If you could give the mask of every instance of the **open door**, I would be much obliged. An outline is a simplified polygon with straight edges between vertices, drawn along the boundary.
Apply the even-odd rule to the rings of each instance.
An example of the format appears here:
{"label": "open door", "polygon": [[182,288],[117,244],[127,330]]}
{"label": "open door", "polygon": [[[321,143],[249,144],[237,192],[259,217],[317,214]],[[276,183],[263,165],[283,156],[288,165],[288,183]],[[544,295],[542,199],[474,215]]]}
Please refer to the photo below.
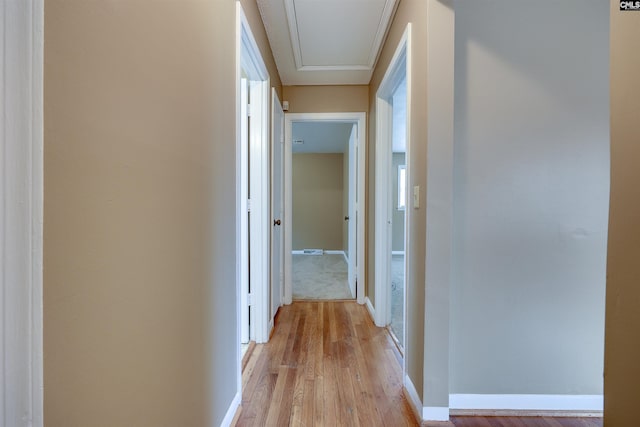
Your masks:
{"label": "open door", "polygon": [[357,279],[356,275],[357,269],[357,246],[356,235],[358,218],[356,212],[357,188],[357,169],[358,165],[357,146],[357,141],[358,125],[354,124],[351,132],[348,149],[349,173],[348,180],[348,216],[345,218],[348,222],[348,246],[347,250],[348,266],[348,283],[353,298],[356,298],[356,283]]}
{"label": "open door", "polygon": [[249,283],[249,252],[250,248],[249,231],[249,222],[247,202],[248,198],[248,177],[249,133],[248,90],[249,84],[247,78],[242,78],[240,89],[240,108],[241,112],[240,139],[240,202],[241,206],[240,231],[240,248],[241,252],[239,257],[240,269],[240,342],[246,345],[250,340],[250,330]]}
{"label": "open door", "polygon": [[274,319],[278,309],[282,305],[283,297],[284,269],[284,236],[282,223],[284,219],[284,127],[285,118],[283,110],[275,89],[272,89],[272,139],[271,180],[272,184],[271,211],[271,276],[270,299],[270,330],[274,325]]}

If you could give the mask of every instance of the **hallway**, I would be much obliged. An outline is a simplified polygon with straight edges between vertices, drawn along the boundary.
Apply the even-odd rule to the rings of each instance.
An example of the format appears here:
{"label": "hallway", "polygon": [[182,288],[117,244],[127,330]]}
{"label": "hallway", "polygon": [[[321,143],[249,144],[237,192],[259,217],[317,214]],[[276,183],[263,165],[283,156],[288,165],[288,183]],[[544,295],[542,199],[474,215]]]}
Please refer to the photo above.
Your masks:
{"label": "hallway", "polygon": [[402,392],[402,372],[399,353],[385,329],[375,327],[364,307],[354,302],[296,302],[280,309],[272,339],[267,344],[255,346],[243,374],[242,403],[235,426],[308,426],[312,425],[341,426],[417,426],[409,404]]}
{"label": "hallway", "polygon": [[[402,372],[400,355],[386,329],[376,327],[371,320],[365,307],[349,301],[299,301],[280,309],[272,339],[266,344],[255,345],[246,363],[242,380],[242,402],[232,425],[237,426],[419,426],[402,391]],[[427,425],[470,427],[602,427],[602,418],[538,417],[483,417],[453,416],[450,423],[435,423]]]}

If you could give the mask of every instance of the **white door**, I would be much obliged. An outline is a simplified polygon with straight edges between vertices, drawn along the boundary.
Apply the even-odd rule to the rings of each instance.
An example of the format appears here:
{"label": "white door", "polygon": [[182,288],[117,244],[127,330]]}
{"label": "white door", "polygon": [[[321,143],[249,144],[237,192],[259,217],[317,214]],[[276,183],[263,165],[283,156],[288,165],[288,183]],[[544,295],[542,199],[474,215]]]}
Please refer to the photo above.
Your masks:
{"label": "white door", "polygon": [[241,81],[241,88],[240,92],[241,100],[241,114],[240,181],[240,198],[241,202],[240,215],[240,242],[241,252],[239,261],[240,263],[240,286],[241,290],[240,313],[241,320],[240,321],[241,343],[247,344],[250,339],[249,281],[249,228],[248,207],[247,203],[248,197],[248,166],[249,142],[248,99],[248,80],[243,78]]}
{"label": "white door", "polygon": [[358,218],[356,209],[357,193],[357,171],[358,161],[357,148],[358,126],[354,123],[349,142],[348,152],[349,158],[349,167],[348,203],[348,247],[347,251],[348,255],[348,281],[350,290],[353,298],[356,298],[356,281],[357,253],[356,234]]}
{"label": "white door", "polygon": [[284,221],[284,151],[284,112],[275,90],[272,88],[272,98],[273,102],[272,109],[272,164],[271,171],[272,175],[271,232],[271,300],[270,319],[272,323],[278,309],[282,304],[283,298],[284,268],[284,243],[282,222]]}

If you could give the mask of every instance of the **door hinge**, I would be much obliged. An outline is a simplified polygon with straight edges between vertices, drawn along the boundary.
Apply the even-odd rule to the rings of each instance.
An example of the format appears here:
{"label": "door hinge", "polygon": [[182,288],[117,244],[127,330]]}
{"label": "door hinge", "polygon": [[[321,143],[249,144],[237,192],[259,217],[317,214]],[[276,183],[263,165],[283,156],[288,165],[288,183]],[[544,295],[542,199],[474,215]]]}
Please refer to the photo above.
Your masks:
{"label": "door hinge", "polygon": [[248,306],[252,306],[252,295],[253,294],[249,293],[247,295],[247,304]]}
{"label": "door hinge", "polygon": [[251,199],[247,199],[247,205],[246,203],[247,208],[247,212],[251,212]]}
{"label": "door hinge", "polygon": [[250,104],[247,104],[247,116],[250,117],[251,117],[252,113],[252,104],[248,103]]}

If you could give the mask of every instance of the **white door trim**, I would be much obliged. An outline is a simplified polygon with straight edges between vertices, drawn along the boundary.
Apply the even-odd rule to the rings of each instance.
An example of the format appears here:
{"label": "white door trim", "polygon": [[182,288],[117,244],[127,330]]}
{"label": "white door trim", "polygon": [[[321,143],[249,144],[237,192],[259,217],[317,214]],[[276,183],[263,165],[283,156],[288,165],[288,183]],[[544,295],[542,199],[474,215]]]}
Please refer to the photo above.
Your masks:
{"label": "white door trim", "polygon": [[0,7],[0,21],[4,29],[0,34],[1,65],[0,70],[1,91],[0,116],[2,135],[0,142],[0,313],[0,426],[43,426],[43,303],[42,299],[43,209],[43,0],[23,0],[3,3]]}
{"label": "white door trim", "polygon": [[357,251],[356,270],[357,278],[356,289],[357,303],[365,304],[364,285],[365,222],[366,195],[365,191],[366,145],[366,112],[347,112],[343,113],[285,113],[285,160],[284,164],[285,176],[285,249],[284,259],[285,261],[284,304],[292,304],[292,282],[291,278],[292,264],[292,190],[291,186],[292,178],[292,122],[307,121],[356,123],[358,128],[357,143],[358,158],[357,197],[356,203],[357,233]]}
{"label": "white door trim", "polygon": [[[376,152],[375,156],[376,174],[375,184],[376,188],[375,215],[375,324],[381,327],[389,325],[391,317],[391,303],[390,270],[392,247],[392,207],[394,203],[392,199],[391,174],[392,130],[393,110],[391,99],[396,88],[406,76],[406,107],[406,170],[407,184],[406,188],[405,229],[405,283],[409,283],[407,264],[407,250],[410,246],[410,217],[412,213],[413,199],[410,195],[411,170],[410,166],[411,80],[411,24],[409,23],[398,45],[376,94]],[[406,309],[405,312],[405,328],[403,341],[406,353],[409,344],[406,339]]]}
{"label": "white door trim", "polygon": [[[241,117],[242,111],[240,91],[243,70],[247,73],[251,88],[251,141],[249,149],[252,170],[251,183],[252,192],[251,197],[252,222],[248,226],[251,230],[251,258],[252,302],[251,313],[253,333],[251,338],[258,342],[266,342],[268,338],[268,331],[269,236],[268,220],[269,216],[269,112],[268,104],[269,98],[269,75],[241,4],[237,1],[236,6],[236,213],[236,252],[237,258],[236,277],[237,325],[237,360],[241,361],[241,320],[240,313],[242,269],[243,245],[243,218],[246,218],[247,201],[242,188],[247,182],[245,169],[242,164],[244,156],[241,140]],[[237,381],[239,391],[242,383],[241,364],[238,362]]]}
{"label": "white door trim", "polygon": [[268,342],[269,336],[268,326],[269,320],[270,246],[270,229],[269,225],[270,211],[270,177],[269,164],[270,160],[269,133],[269,86],[268,73],[265,80],[255,81],[250,82],[250,105],[251,115],[250,138],[250,195],[251,204],[250,227],[250,276],[252,301],[250,306],[252,337],[257,343]]}

